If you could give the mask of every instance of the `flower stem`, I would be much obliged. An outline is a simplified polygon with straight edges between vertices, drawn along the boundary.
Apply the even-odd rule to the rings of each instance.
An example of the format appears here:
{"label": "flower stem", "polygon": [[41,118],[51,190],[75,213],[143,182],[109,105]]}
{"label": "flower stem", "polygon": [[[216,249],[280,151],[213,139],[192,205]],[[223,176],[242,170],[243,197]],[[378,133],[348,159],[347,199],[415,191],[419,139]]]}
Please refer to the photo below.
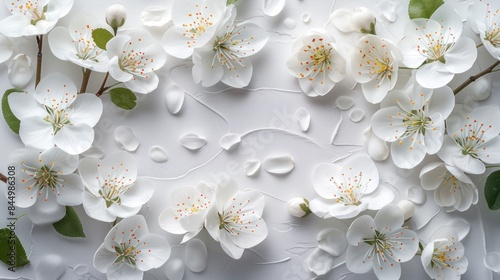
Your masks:
{"label": "flower stem", "polygon": [[42,60],[43,54],[42,55],[43,41],[43,35],[39,35],[41,36],[36,36],[37,44],[38,48],[37,61],[36,78],[35,83],[35,87],[38,85],[41,79],[42,64]]}
{"label": "flower stem", "polygon": [[0,181],[5,182],[3,183],[7,183],[7,179],[9,179],[2,173],[0,173]]}
{"label": "flower stem", "polygon": [[495,63],[481,72],[475,75],[470,77],[453,91],[456,96],[460,91],[461,91],[467,87],[467,86],[481,77],[492,72],[493,72],[494,68],[498,66],[500,63],[500,61],[496,61]]}
{"label": "flower stem", "polygon": [[93,71],[89,69],[85,69],[84,72],[82,80],[81,87],[79,93],[85,93],[87,89],[87,84],[88,86],[89,80],[92,72]]}
{"label": "flower stem", "polygon": [[96,94],[97,97],[101,96],[105,90],[105,86],[108,78],[109,76],[109,72],[107,72],[101,85],[99,89]]}
{"label": "flower stem", "polygon": [[491,166],[486,166],[486,168],[500,168],[500,165],[489,165]]}
{"label": "flower stem", "polygon": [[482,42],[481,44],[477,45],[476,48],[479,48],[483,46]]}
{"label": "flower stem", "polygon": [[408,70],[414,70],[417,68],[403,67],[399,67],[399,69]]}

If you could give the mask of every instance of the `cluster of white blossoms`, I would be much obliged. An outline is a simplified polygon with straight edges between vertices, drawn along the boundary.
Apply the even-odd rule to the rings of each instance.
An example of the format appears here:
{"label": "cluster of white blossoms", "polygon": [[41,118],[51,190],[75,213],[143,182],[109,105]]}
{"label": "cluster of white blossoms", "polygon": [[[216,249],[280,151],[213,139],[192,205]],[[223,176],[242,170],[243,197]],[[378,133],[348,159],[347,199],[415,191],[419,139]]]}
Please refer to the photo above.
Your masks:
{"label": "cluster of white blossoms", "polygon": [[175,234],[184,234],[183,243],[194,237],[205,227],[214,240],[220,242],[223,250],[231,257],[235,259],[240,259],[245,249],[253,247],[259,244],[267,237],[268,231],[266,223],[262,218],[265,202],[264,196],[257,191],[248,189],[240,191],[234,181],[229,180],[220,182],[215,190],[203,182],[194,188],[190,187],[182,187],[174,190],[170,198],[170,207],[164,210],[159,217],[159,224],[165,231]]}

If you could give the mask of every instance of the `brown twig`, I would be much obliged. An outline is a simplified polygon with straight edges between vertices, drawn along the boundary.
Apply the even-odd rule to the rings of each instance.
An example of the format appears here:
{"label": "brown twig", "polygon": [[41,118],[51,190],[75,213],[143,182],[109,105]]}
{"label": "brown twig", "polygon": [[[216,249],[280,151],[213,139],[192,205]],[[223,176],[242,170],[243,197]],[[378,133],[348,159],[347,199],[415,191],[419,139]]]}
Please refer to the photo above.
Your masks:
{"label": "brown twig", "polygon": [[79,93],[85,93],[87,89],[87,84],[88,86],[89,80],[92,72],[93,71],[89,69],[85,69],[84,74],[82,80],[81,87]]}
{"label": "brown twig", "polygon": [[41,79],[42,65],[42,61],[43,53],[42,55],[43,41],[43,35],[39,35],[41,36],[36,36],[37,43],[38,47],[37,62],[36,74],[35,87],[38,85]]}
{"label": "brown twig", "polygon": [[5,182],[3,183],[7,183],[8,178],[4,175],[5,174],[0,173],[0,181]]}
{"label": "brown twig", "polygon": [[104,92],[106,89],[105,87],[107,80],[109,76],[109,72],[107,72],[103,81],[99,89],[96,94],[97,97],[101,96]]}
{"label": "brown twig", "polygon": [[460,91],[461,91],[467,87],[467,86],[481,77],[492,72],[496,66],[497,67],[500,63],[500,59],[499,61],[497,61],[489,67],[487,68],[481,72],[475,75],[470,77],[453,91],[456,96]]}

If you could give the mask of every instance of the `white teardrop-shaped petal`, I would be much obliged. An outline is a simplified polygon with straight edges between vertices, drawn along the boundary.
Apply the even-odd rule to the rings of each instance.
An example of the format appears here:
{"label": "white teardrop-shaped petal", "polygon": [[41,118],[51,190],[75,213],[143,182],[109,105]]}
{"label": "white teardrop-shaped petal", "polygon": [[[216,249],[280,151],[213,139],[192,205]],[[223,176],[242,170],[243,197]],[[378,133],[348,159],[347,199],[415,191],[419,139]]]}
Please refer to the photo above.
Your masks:
{"label": "white teardrop-shaped petal", "polygon": [[492,84],[491,75],[485,75],[474,82],[473,86],[473,90],[471,94],[471,98],[476,101],[481,101],[485,100],[491,95],[492,89]]}
{"label": "white teardrop-shaped petal", "polygon": [[386,160],[389,154],[389,147],[386,142],[376,136],[373,132],[371,128],[372,127],[370,127],[365,130],[363,135],[364,139],[364,143],[367,153],[373,160],[377,161],[381,161]]}
{"label": "white teardrop-shaped petal", "polygon": [[179,138],[179,143],[185,147],[186,148],[192,150],[198,150],[202,148],[207,143],[205,139],[201,137],[194,133],[187,133]]}
{"label": "white teardrop-shaped petal", "polygon": [[334,228],[330,228],[321,231],[318,235],[317,240],[318,238],[318,248],[319,248],[327,252],[333,256],[338,256],[342,255],[345,251],[347,247],[346,233],[338,229]]}
{"label": "white teardrop-shaped petal", "polygon": [[290,172],[294,167],[294,161],[292,157],[288,155],[280,155],[278,156],[272,156],[265,159],[263,164],[263,168],[268,172],[274,174],[285,174]]}
{"label": "white teardrop-shaped petal", "polygon": [[85,157],[96,158],[100,159],[101,158],[104,156],[104,152],[103,149],[97,146],[92,146],[86,151],[81,154],[81,155]]}
{"label": "white teardrop-shaped petal", "polygon": [[165,273],[168,280],[182,280],[184,276],[185,272],[185,267],[184,262],[180,259],[177,258],[170,260],[167,264],[165,268]]}
{"label": "white teardrop-shaped petal", "polygon": [[252,176],[260,169],[261,163],[259,160],[250,160],[246,162],[245,161],[244,168],[245,174],[248,176]]}
{"label": "white teardrop-shaped petal", "polygon": [[299,123],[302,131],[304,131],[304,132],[308,130],[310,123],[310,113],[304,108],[300,108],[296,110],[295,115],[295,116]]}
{"label": "white teardrop-shaped petal", "polygon": [[302,20],[304,23],[308,23],[310,20],[310,14],[308,13],[303,13],[301,16]]}
{"label": "white teardrop-shaped petal", "polygon": [[354,104],[354,100],[350,97],[345,96],[341,96],[337,98],[335,102],[335,106],[341,110],[346,111],[344,110],[349,110]]}
{"label": "white teardrop-shaped petal", "polygon": [[359,108],[355,108],[349,113],[349,117],[351,121],[356,123],[361,121],[364,118],[365,114],[364,110],[363,110]]}
{"label": "white teardrop-shaped petal", "polygon": [[500,253],[498,252],[491,252],[487,254],[484,260],[484,265],[489,269],[497,273],[499,273],[500,271]]}
{"label": "white teardrop-shaped petal", "polygon": [[163,163],[167,161],[168,161],[168,156],[166,151],[160,146],[152,146],[149,151],[149,155],[152,160],[158,163]]}
{"label": "white teardrop-shaped petal", "polygon": [[285,6],[286,0],[264,0],[263,5],[263,11],[266,15],[271,16],[275,16],[279,14]]}
{"label": "white teardrop-shaped petal", "polygon": [[83,264],[78,264],[73,268],[73,272],[78,275],[82,276],[88,273],[89,273],[89,267],[87,265]]}
{"label": "white teardrop-shaped petal", "polygon": [[171,21],[171,11],[169,8],[165,7],[153,6],[154,7],[149,7],[144,10],[141,14],[141,20],[143,24],[143,25],[153,27],[161,27],[165,25],[169,22]]}
{"label": "white teardrop-shaped petal", "polygon": [[31,66],[31,58],[24,54],[17,54],[12,60],[9,64],[8,69],[8,77],[11,84],[16,88],[23,88],[29,83],[33,76],[34,72]]}
{"label": "white teardrop-shaped petal", "polygon": [[383,18],[390,22],[395,22],[397,18],[396,7],[396,2],[392,0],[383,0],[379,3],[378,7],[380,11]]}
{"label": "white teardrop-shaped petal", "polygon": [[[447,235],[447,233],[451,231],[452,232],[456,233],[457,237],[461,240],[467,236],[470,230],[470,223],[465,220],[461,218],[455,218],[436,230],[433,234],[433,238],[432,239],[442,238],[442,237]],[[443,232],[446,234],[441,234]]]}
{"label": "white teardrop-shaped petal", "polygon": [[297,25],[296,21],[293,19],[289,17],[287,17],[284,21],[284,25],[287,29],[291,30],[295,28]]}
{"label": "white teardrop-shaped petal", "polygon": [[165,95],[165,100],[167,107],[167,108],[171,114],[177,114],[181,109],[183,105],[185,94],[184,96],[184,92],[179,86],[175,85],[172,85],[167,88]]}
{"label": "white teardrop-shaped petal", "polygon": [[241,138],[239,134],[232,133],[228,133],[222,137],[220,141],[220,145],[223,149],[228,150],[235,145],[241,142]]}
{"label": "white teardrop-shaped petal", "polygon": [[414,203],[419,205],[424,204],[426,200],[426,196],[424,190],[419,186],[410,186],[407,190],[406,192],[409,200]]}
{"label": "white teardrop-shaped petal", "polygon": [[208,252],[205,243],[199,239],[195,238],[188,241],[186,245],[186,264],[187,268],[193,272],[197,273],[201,272],[205,270],[208,262]]}
{"label": "white teardrop-shaped petal", "polygon": [[402,200],[396,205],[402,210],[404,217],[404,219],[405,221],[411,218],[414,214],[415,209],[414,204],[410,201],[406,200]]}
{"label": "white teardrop-shaped petal", "polygon": [[58,255],[49,254],[43,257],[38,263],[35,270],[36,280],[56,280],[60,278],[66,271],[67,265],[62,258]]}
{"label": "white teardrop-shaped petal", "polygon": [[114,138],[117,144],[123,149],[130,152],[135,151],[138,147],[140,143],[138,138],[132,129],[126,126],[119,126],[115,129],[114,134]]}

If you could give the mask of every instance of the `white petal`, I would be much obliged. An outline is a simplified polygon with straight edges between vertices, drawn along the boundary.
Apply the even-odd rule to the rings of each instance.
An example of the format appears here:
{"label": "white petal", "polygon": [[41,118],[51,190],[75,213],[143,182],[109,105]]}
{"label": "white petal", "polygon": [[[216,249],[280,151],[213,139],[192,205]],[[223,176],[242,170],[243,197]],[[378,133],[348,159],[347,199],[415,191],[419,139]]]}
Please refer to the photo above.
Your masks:
{"label": "white petal", "polygon": [[376,136],[373,132],[371,127],[370,127],[365,130],[365,131],[363,135],[364,141],[364,145],[366,149],[367,153],[373,160],[377,161],[381,161],[386,160],[389,154],[389,147],[386,142]]}
{"label": "white petal", "polygon": [[156,188],[156,186],[153,181],[145,179],[138,178],[133,185],[128,188],[127,191],[120,196],[121,202],[124,206],[131,207],[138,207],[143,205],[148,202],[151,198]]}
{"label": "white petal", "polygon": [[94,139],[94,130],[88,125],[83,123],[81,124],[67,125],[60,130],[54,137],[54,143],[62,150],[68,153],[73,155],[80,154],[85,151],[89,149]]}
{"label": "white petal", "polygon": [[329,20],[336,28],[345,33],[354,31],[354,29],[351,22],[351,17],[352,11],[347,9],[335,9],[330,15]]}
{"label": "white petal", "polygon": [[37,262],[35,270],[35,275],[36,279],[42,280],[55,279],[59,279],[66,271],[68,264],[63,260],[61,256],[52,254],[46,254]]}
{"label": "white petal", "polygon": [[117,127],[116,127],[113,134],[115,141],[118,145],[121,148],[127,151],[132,152],[136,150],[140,144],[140,143],[139,139],[135,133],[130,127],[126,126],[119,126]]}
{"label": "white petal", "polygon": [[231,197],[235,196],[238,192],[238,187],[235,182],[231,179],[227,180],[224,180],[218,183],[218,187],[217,187],[215,196],[216,198],[216,205],[217,211],[215,212],[223,213],[227,204],[229,205],[229,201]]}
{"label": "white petal", "polygon": [[159,79],[156,73],[150,72],[152,73],[148,73],[145,77],[138,76],[134,76],[131,80],[126,81],[124,83],[128,88],[134,92],[138,93],[145,94],[149,93],[153,91],[157,88],[159,83]]}
{"label": "white petal", "polygon": [[300,108],[295,111],[295,118],[298,120],[301,130],[305,132],[306,131],[308,130],[310,122],[310,113],[304,108]]}
{"label": "white petal", "polygon": [[448,84],[454,77],[454,73],[449,72],[445,65],[439,61],[435,61],[424,65],[417,70],[417,76],[416,74],[417,81],[420,85],[426,88],[437,88],[442,87]]}
{"label": "white petal", "polygon": [[372,130],[375,135],[381,139],[388,142],[393,142],[397,140],[406,130],[406,128],[403,124],[402,120],[400,116],[406,114],[401,108],[394,106],[390,106],[392,107],[383,108],[379,110],[372,116],[371,123]]}
{"label": "white petal", "polygon": [[387,187],[383,185],[379,185],[373,192],[369,194],[365,194],[362,199],[364,201],[368,202],[368,209],[373,210],[378,210],[390,203],[394,200],[394,193]]}
{"label": "white petal", "polygon": [[17,54],[9,64],[8,69],[8,77],[11,84],[16,88],[24,88],[31,80],[33,76],[34,72],[31,66],[31,59],[29,56],[22,54]]}
{"label": "white petal", "polygon": [[49,197],[48,200],[44,200],[41,196],[28,210],[28,216],[32,222],[38,225],[50,224],[56,222],[60,220],[65,216],[66,210],[65,206],[59,205],[54,197]]}
{"label": "white petal", "polygon": [[[396,261],[390,258],[387,258],[387,261],[381,261],[376,263],[375,260],[371,260],[373,261],[373,267],[375,274],[376,275],[378,279],[391,280],[396,280],[400,279],[401,273],[401,269],[400,264]],[[380,266],[376,265],[380,263]]]}
{"label": "white petal", "polygon": [[368,254],[367,253],[371,246],[365,243],[360,243],[359,246],[351,246],[353,245],[348,246],[346,253],[346,264],[348,269],[352,272],[362,274],[360,273],[365,273],[369,272],[372,268],[372,264],[371,259],[367,258]]}
{"label": "white petal", "polygon": [[477,153],[479,158],[484,162],[488,164],[496,164],[500,163],[500,136],[496,136],[496,137],[490,140],[486,143],[480,146],[480,148],[478,152]]}
{"label": "white petal", "polygon": [[85,94],[79,94],[77,99],[73,103],[71,106],[72,110],[69,117],[72,123],[83,123],[89,125],[90,127],[94,127],[100,119],[103,109],[102,101],[97,97],[93,94],[87,93]]}
{"label": "white petal", "polygon": [[162,39],[162,45],[166,52],[171,55],[178,58],[183,59],[190,57],[193,53],[194,48],[187,42],[191,43],[191,39],[183,35],[185,32],[185,27],[177,26],[173,26],[168,29],[164,35]]}
{"label": "white petal", "polygon": [[62,60],[67,61],[69,57],[76,56],[76,52],[75,45],[72,41],[69,30],[66,27],[58,26],[53,29],[49,34],[48,39],[49,46],[52,52],[57,58]]}
{"label": "white petal", "polygon": [[164,148],[160,146],[155,145],[150,148],[149,153],[150,158],[155,162],[159,163],[163,163],[168,161],[168,155]]}
{"label": "white petal", "polygon": [[251,61],[247,58],[241,58],[239,64],[238,61],[233,61],[233,68],[223,67],[224,73],[221,79],[221,81],[227,85],[237,88],[241,88],[246,87],[249,83],[251,79],[253,71],[253,67]]}
{"label": "white petal", "polygon": [[393,204],[390,204],[379,210],[374,219],[375,228],[379,230],[382,234],[391,232],[393,230],[398,230],[402,225],[404,221],[403,218],[403,214],[401,210],[398,206]]}
{"label": "white petal", "polygon": [[313,181],[314,187],[317,193],[324,198],[330,199],[334,199],[333,190],[335,186],[330,180],[330,178],[335,177],[341,177],[342,168],[340,165],[332,164],[326,163],[328,164],[322,164],[317,166],[314,171],[313,177]]}
{"label": "white petal", "polygon": [[268,172],[274,174],[285,174],[290,172],[294,167],[294,162],[293,158],[289,155],[277,155],[275,156],[270,156],[265,159],[263,163],[263,168]]}
{"label": "white petal", "polygon": [[327,252],[333,256],[338,256],[342,255],[345,251],[347,247],[346,233],[338,229],[334,228],[330,228],[320,232],[318,235],[318,248],[323,250]]}
{"label": "white petal", "polygon": [[136,255],[137,262],[136,264],[138,269],[142,271],[147,271],[162,266],[167,260],[170,256],[171,250],[170,244],[168,242],[164,237],[151,233],[147,233],[141,237],[141,244],[139,248],[141,252]]}
{"label": "white petal", "polygon": [[13,46],[8,37],[5,36],[0,34],[0,63],[4,62],[5,61],[10,58],[13,53]]}
{"label": "white petal", "polygon": [[472,39],[465,37],[460,37],[457,41],[451,50],[448,51],[444,56],[446,61],[445,66],[448,71],[455,74],[464,72],[471,68],[476,60],[477,56],[477,49],[475,43]]}
{"label": "white petal", "polygon": [[66,153],[57,147],[54,147],[44,151],[40,155],[40,159],[44,164],[45,166],[50,167],[51,170],[56,171],[60,175],[66,175],[72,173],[77,169],[79,162],[79,157],[75,155],[71,155]]}
{"label": "white petal", "polygon": [[307,265],[310,271],[314,272],[317,275],[321,275],[325,274],[333,268],[334,264],[335,257],[330,254],[327,252],[319,248],[316,248],[309,256],[307,260]]}
{"label": "white petal", "polygon": [[106,204],[104,199],[96,197],[86,192],[85,191],[82,195],[83,206],[85,211],[87,215],[94,219],[105,222],[112,222],[116,220],[116,216],[111,215],[107,209]]}
{"label": "white petal", "polygon": [[141,21],[143,25],[147,26],[151,26],[160,27],[165,25],[171,21],[171,9],[170,9],[166,7],[154,6],[152,7],[146,7],[141,14]]}
{"label": "white petal", "polygon": [[241,142],[241,138],[239,134],[233,133],[229,133],[225,135],[220,139],[220,145],[224,150],[228,150],[232,148],[234,146]]}
{"label": "white petal", "polygon": [[439,23],[442,22],[443,25],[444,35],[446,39],[450,36],[457,38],[461,37],[462,31],[462,20],[455,10],[453,6],[449,3],[441,5],[431,16],[430,19]]}
{"label": "white petal", "polygon": [[266,15],[271,16],[275,16],[279,14],[285,6],[286,0],[264,0],[263,5],[263,11]]}
{"label": "white petal", "polygon": [[127,218],[135,215],[140,211],[141,207],[142,206],[134,207],[129,207],[122,204],[120,205],[113,203],[107,209],[110,214],[117,217],[122,218]]}
{"label": "white petal", "polygon": [[434,190],[438,188],[441,184],[442,183],[442,179],[440,178],[447,170],[443,162],[435,162],[427,165],[423,167],[420,173],[421,185],[423,189],[428,190]]}
{"label": "white petal", "polygon": [[220,234],[219,234],[221,246],[225,253],[226,252],[231,258],[236,259],[240,259],[244,251],[244,249],[239,247],[234,244],[229,233],[224,230],[220,230]]}
{"label": "white petal", "polygon": [[184,276],[185,272],[185,266],[183,260],[182,260],[178,258],[174,258],[176,259],[172,259],[166,264],[165,269],[165,273],[167,277],[167,279],[172,280],[182,280]]}
{"label": "white petal", "polygon": [[439,157],[449,165],[454,165],[459,168],[465,172],[473,174],[481,174],[485,172],[485,167],[483,163],[478,159],[473,158],[469,155],[463,155],[462,150],[450,136],[445,136],[443,141],[443,145],[440,151],[437,153]]}
{"label": "white petal", "polygon": [[418,165],[425,157],[427,151],[424,138],[422,134],[418,133],[398,141],[391,143],[391,152],[392,158],[396,166],[402,168],[409,169],[414,167]]}
{"label": "white petal", "polygon": [[34,98],[33,94],[29,94],[18,92],[12,92],[8,97],[8,101],[10,108],[13,113],[18,119],[22,120],[29,117],[37,117],[42,118],[48,114],[39,103]]}
{"label": "white petal", "polygon": [[35,89],[34,96],[38,102],[48,107],[55,109],[66,109],[77,97],[77,89],[75,85],[71,79],[66,76],[62,74],[57,73],[53,73],[48,75],[43,78]]}
{"label": "white petal", "polygon": [[349,228],[347,232],[346,238],[350,245],[356,246],[364,244],[364,238],[368,238],[372,237],[375,233],[373,227],[375,226],[373,218],[367,215],[359,217],[353,221]]}
{"label": "white petal", "polygon": [[259,160],[248,160],[244,165],[245,174],[248,176],[253,176],[260,168],[261,164]]}
{"label": "white petal", "polygon": [[134,280],[143,279],[144,272],[138,269],[135,269],[128,265],[123,263],[118,263],[114,265],[109,265],[106,274],[107,280]]}
{"label": "white petal", "polygon": [[45,121],[40,117],[27,117],[21,121],[19,133],[21,139],[26,146],[41,149],[48,149],[54,146],[54,141],[53,130],[52,125]]}
{"label": "white petal", "polygon": [[185,95],[183,90],[177,85],[175,84],[170,86],[166,89],[165,96],[165,100],[167,108],[171,114],[175,114],[179,113],[182,107],[184,100]]}
{"label": "white petal", "polygon": [[116,253],[112,252],[107,249],[106,250],[105,244],[101,244],[94,255],[93,262],[94,266],[98,271],[102,273],[106,273],[107,269],[107,267],[113,263],[116,259]]}
{"label": "white petal", "polygon": [[30,25],[31,25],[29,18],[25,16],[19,14],[15,14],[5,18],[0,21],[0,33],[8,37],[13,37],[15,38],[23,36],[29,34],[25,34],[25,29]]}
{"label": "white petal", "polygon": [[58,189],[59,192],[57,196],[57,200],[59,204],[64,205],[73,206],[78,205],[82,203],[82,196],[84,189],[82,182],[80,178],[77,174],[71,174],[67,175],[61,176],[59,178],[61,185]]}
{"label": "white petal", "polygon": [[224,74],[224,70],[222,64],[219,62],[215,52],[212,50],[205,51],[204,49],[199,51],[195,51],[192,58],[194,64],[192,70],[193,79],[197,83],[201,82],[203,87],[209,87],[214,85],[219,82]]}
{"label": "white petal", "polygon": [[189,150],[198,150],[202,148],[207,143],[205,139],[206,138],[201,137],[194,133],[187,133],[179,138],[179,143]]}
{"label": "white petal", "polygon": [[78,166],[79,173],[82,179],[83,183],[90,192],[95,196],[99,196],[99,191],[101,188],[101,184],[99,181],[99,177],[101,176],[98,172],[98,166],[100,165],[100,161],[95,158],[85,158],[80,160],[79,167]]}
{"label": "white petal", "polygon": [[178,216],[175,209],[173,208],[169,208],[162,211],[158,219],[159,224],[162,229],[170,233],[175,234],[183,234],[187,232],[180,224],[179,221]]}
{"label": "white petal", "polygon": [[208,262],[208,253],[207,248],[204,242],[199,239],[191,239],[186,245],[186,260],[190,260],[186,264],[187,268],[193,272],[198,273],[204,271],[207,266]]}

